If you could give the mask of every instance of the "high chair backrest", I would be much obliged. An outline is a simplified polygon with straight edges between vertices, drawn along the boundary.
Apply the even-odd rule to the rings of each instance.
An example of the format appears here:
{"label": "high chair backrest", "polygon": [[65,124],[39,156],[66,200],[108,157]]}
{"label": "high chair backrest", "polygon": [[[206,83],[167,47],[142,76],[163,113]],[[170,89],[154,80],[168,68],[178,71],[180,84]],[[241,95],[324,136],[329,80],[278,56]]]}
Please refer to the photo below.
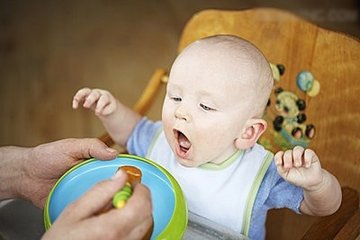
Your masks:
{"label": "high chair backrest", "polygon": [[[351,216],[342,219],[341,227],[357,211],[359,202],[357,191],[360,191],[360,108],[357,104],[360,93],[360,45],[358,39],[344,34],[327,30],[310,23],[288,12],[269,8],[260,8],[238,11],[205,10],[194,15],[187,23],[182,33],[178,48],[178,52],[195,40],[208,36],[220,34],[230,34],[239,36],[252,42],[261,50],[271,63],[274,75],[274,91],[271,97],[265,115],[268,125],[267,133],[259,140],[263,145],[273,151],[289,148],[295,145],[309,146],[320,156],[322,167],[333,173],[339,180],[343,186],[348,186],[355,190],[353,196],[354,202]],[[166,82],[167,72],[162,69],[157,69],[143,94],[135,107],[138,112],[145,114],[162,83]],[[355,221],[355,226],[359,218],[359,212]],[[109,138],[101,138],[106,142]]]}

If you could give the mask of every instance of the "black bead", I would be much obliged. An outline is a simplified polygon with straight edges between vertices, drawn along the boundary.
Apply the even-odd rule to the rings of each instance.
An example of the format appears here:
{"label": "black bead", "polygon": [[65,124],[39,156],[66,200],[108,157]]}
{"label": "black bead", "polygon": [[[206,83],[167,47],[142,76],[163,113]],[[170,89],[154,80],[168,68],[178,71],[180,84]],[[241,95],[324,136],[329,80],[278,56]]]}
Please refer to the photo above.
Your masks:
{"label": "black bead", "polygon": [[306,121],[306,117],[307,118],[305,114],[304,113],[300,113],[297,117],[297,122],[300,124]]}
{"label": "black bead", "polygon": [[[312,139],[314,137],[315,133],[315,126],[312,124],[310,124],[306,126],[305,134],[308,138]],[[313,132],[313,134],[310,133]]]}
{"label": "black bead", "polygon": [[276,95],[284,91],[283,90],[281,87],[279,87],[274,90],[274,91]]}
{"label": "black bead", "polygon": [[273,121],[273,126],[276,131],[280,131],[282,128],[282,124],[284,120],[285,119],[281,116],[276,116],[276,117]]}
{"label": "black bead", "polygon": [[293,129],[292,132],[292,136],[294,136],[295,138],[296,133],[300,131],[301,135],[300,137],[302,137],[303,134],[301,129],[298,127],[297,127]]}
{"label": "black bead", "polygon": [[296,106],[297,105],[299,110],[301,111],[305,110],[306,106],[306,104],[304,100],[300,99],[299,98],[296,102]]}
{"label": "black bead", "polygon": [[283,75],[285,71],[285,66],[282,64],[278,64],[276,65],[279,71],[280,75]]}

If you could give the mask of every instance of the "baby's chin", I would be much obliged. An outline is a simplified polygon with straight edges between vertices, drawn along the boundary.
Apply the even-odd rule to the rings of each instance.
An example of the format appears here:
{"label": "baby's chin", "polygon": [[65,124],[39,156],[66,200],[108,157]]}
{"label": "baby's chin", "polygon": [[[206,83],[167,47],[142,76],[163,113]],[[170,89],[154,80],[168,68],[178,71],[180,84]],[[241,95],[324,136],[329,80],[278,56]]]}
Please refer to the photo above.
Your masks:
{"label": "baby's chin", "polygon": [[183,159],[178,157],[176,157],[177,162],[184,167],[187,167],[192,168],[197,167],[201,165],[201,163],[198,163],[195,161],[187,159]]}

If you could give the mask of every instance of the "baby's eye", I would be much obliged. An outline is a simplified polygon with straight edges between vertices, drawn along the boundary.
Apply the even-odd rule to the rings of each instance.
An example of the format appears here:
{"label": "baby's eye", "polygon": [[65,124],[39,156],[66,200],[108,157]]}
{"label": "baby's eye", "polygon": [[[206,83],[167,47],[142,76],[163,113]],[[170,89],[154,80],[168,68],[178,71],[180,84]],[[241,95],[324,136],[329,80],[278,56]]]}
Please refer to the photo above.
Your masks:
{"label": "baby's eye", "polygon": [[213,111],[216,110],[203,104],[200,104],[200,106],[203,110],[208,111]]}
{"label": "baby's eye", "polygon": [[178,97],[172,97],[170,98],[176,102],[181,102],[182,100],[182,98]]}

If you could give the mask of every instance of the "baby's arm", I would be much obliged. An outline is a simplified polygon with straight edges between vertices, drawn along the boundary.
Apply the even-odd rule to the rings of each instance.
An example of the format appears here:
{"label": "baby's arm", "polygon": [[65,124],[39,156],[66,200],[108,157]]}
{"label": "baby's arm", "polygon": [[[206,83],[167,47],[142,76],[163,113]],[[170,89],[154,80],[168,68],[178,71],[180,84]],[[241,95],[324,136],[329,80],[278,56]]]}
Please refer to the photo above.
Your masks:
{"label": "baby's arm", "polygon": [[274,158],[279,174],[287,181],[304,189],[304,199],[301,204],[300,209],[302,213],[319,216],[329,215],[335,212],[340,206],[342,197],[340,184],[334,176],[325,170],[321,168],[319,159],[315,152],[309,149],[305,149],[297,145],[293,150],[281,151],[277,153]]}
{"label": "baby's arm", "polygon": [[121,146],[125,146],[128,139],[133,129],[141,118],[139,114],[127,107],[121,103],[117,99],[113,97],[111,93],[105,90],[99,89],[95,89],[83,88],[78,91],[75,95],[73,99],[72,108],[77,109],[81,103],[84,108],[92,109],[101,121],[107,131],[114,141]]}

